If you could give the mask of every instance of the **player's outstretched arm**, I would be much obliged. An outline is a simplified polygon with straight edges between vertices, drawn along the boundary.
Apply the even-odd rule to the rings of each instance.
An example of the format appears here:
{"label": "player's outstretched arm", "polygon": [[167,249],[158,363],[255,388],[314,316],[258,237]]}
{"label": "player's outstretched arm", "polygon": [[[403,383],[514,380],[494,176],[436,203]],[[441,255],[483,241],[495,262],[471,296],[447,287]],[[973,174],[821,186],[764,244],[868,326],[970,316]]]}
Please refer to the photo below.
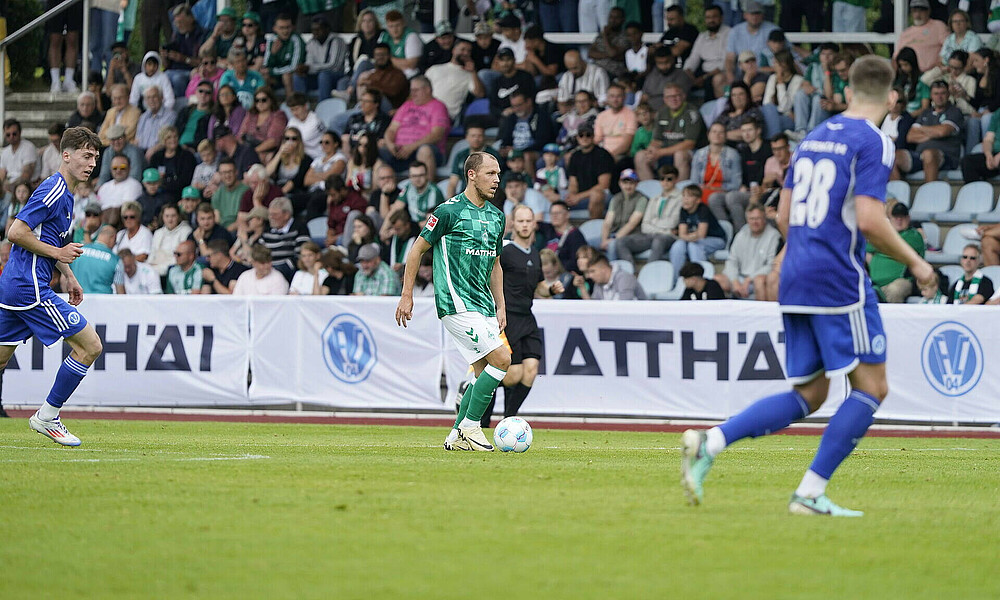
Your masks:
{"label": "player's outstretched arm", "polygon": [[82,254],[82,244],[76,243],[70,243],[62,247],[57,247],[43,242],[36,238],[28,224],[16,218],[8,231],[8,239],[13,243],[18,245],[34,254],[53,259],[61,263],[69,264]]}
{"label": "player's outstretched arm", "polygon": [[918,285],[923,289],[937,288],[937,277],[932,267],[909,246],[898,233],[886,217],[885,205],[877,199],[869,196],[860,195],[855,197],[857,219],[859,229],[876,248],[890,257],[906,265],[917,280]]}
{"label": "player's outstretched arm", "polygon": [[406,327],[408,320],[412,319],[413,297],[412,299],[413,289],[422,256],[431,248],[430,244],[422,237],[418,235],[406,257],[401,296],[397,308],[395,317],[397,324]]}
{"label": "player's outstretched arm", "polygon": [[503,274],[499,256],[498,256],[495,262],[491,273],[490,282],[490,289],[495,301],[496,309],[496,314],[500,331],[505,330],[506,320],[505,300],[503,290]]}

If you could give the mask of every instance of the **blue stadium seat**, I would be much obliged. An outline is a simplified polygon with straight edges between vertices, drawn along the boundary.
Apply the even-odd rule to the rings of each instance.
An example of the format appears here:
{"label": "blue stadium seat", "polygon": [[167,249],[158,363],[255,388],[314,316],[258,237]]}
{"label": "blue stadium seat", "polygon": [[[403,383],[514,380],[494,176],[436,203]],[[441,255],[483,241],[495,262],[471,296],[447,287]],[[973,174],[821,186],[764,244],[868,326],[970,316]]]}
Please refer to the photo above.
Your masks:
{"label": "blue stadium seat", "polygon": [[[729,255],[729,248],[735,235],[734,228],[731,222],[727,220],[720,220],[719,223],[726,234],[726,244],[724,248],[715,252],[710,257],[715,260],[724,261],[728,259]],[[711,276],[707,275],[707,268],[706,270],[706,278],[711,278]],[[714,266],[713,268],[713,277],[714,275]]]}
{"label": "blue stadium seat", "polygon": [[987,213],[982,213],[977,216],[977,220],[981,223],[985,224],[990,223],[1000,223],[1000,203],[998,203],[996,207],[991,211]]}
{"label": "blue stadium seat", "polygon": [[939,267],[942,274],[948,278],[948,288],[958,279],[961,278],[964,272],[960,265],[946,265]]}
{"label": "blue stadium seat", "polygon": [[675,285],[675,277],[673,265],[669,261],[659,260],[647,263],[640,271],[637,278],[638,282],[646,293],[648,298],[655,300],[661,300],[668,299]]}
{"label": "blue stadium seat", "polygon": [[311,239],[322,247],[325,247],[326,237],[328,229],[327,217],[324,217],[315,217],[307,222],[307,227]]}
{"label": "blue stadium seat", "polygon": [[935,215],[935,220],[953,223],[963,223],[975,220],[978,214],[987,214],[993,207],[993,185],[987,182],[981,181],[966,184],[959,190],[954,207],[948,211]]}
{"label": "blue stadium seat", "polygon": [[951,188],[949,184],[943,181],[933,181],[922,184],[918,189],[910,209],[911,218],[918,221],[933,220],[935,215],[949,210],[951,203]]}
{"label": "blue stadium seat", "polygon": [[921,224],[925,240],[926,246],[929,248],[940,249],[941,245],[940,240],[940,228],[938,224],[933,222],[928,221]]}
{"label": "blue stadium seat", "polygon": [[638,182],[637,190],[645,195],[650,199],[659,197],[662,190],[662,186],[660,181],[655,179],[649,179]]}
{"label": "blue stadium seat", "polygon": [[994,265],[992,266],[986,266],[982,268],[983,274],[991,280],[994,284],[994,288],[1000,285],[1000,265]]}
{"label": "blue stadium seat", "polygon": [[590,219],[579,226],[579,230],[589,245],[596,247],[600,246],[601,237],[603,225],[603,219]]}
{"label": "blue stadium seat", "polygon": [[446,201],[449,199],[447,195],[448,192],[447,189],[449,183],[449,179],[444,179],[435,183],[445,197]]}
{"label": "blue stadium seat", "polygon": [[332,128],[333,118],[347,110],[346,102],[342,99],[338,98],[329,98],[323,100],[317,104],[315,111],[321,122],[325,124],[328,128]]}
{"label": "blue stadium seat", "polygon": [[634,275],[635,271],[635,266],[632,262],[625,260],[613,260],[615,261],[610,261],[612,266],[617,266],[621,270]]}

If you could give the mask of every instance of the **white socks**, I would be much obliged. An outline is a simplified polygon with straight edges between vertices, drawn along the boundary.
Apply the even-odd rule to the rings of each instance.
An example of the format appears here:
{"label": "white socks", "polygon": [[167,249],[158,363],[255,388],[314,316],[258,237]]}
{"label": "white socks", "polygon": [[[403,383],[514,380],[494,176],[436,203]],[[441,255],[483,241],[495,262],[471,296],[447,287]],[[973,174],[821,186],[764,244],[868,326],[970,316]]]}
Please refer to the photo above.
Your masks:
{"label": "white socks", "polygon": [[462,428],[476,427],[480,426],[480,421],[476,420],[472,420],[466,417],[459,423],[459,427]]}
{"label": "white socks", "polygon": [[453,443],[459,439],[459,433],[458,429],[452,428],[449,432],[445,442]]}
{"label": "white socks", "polygon": [[37,412],[39,418],[46,421],[50,421],[59,416],[60,409],[51,405],[47,402],[43,402],[43,403]]}
{"label": "white socks", "polygon": [[795,493],[800,497],[809,498],[816,498],[824,494],[828,480],[822,477],[811,470],[807,470]]}
{"label": "white socks", "polygon": [[714,458],[716,456],[726,447],[727,443],[723,433],[719,427],[711,427],[706,433],[706,452],[709,456]]}
{"label": "white socks", "polygon": [[74,82],[75,72],[75,68],[67,67],[65,70],[65,81],[70,83]]}

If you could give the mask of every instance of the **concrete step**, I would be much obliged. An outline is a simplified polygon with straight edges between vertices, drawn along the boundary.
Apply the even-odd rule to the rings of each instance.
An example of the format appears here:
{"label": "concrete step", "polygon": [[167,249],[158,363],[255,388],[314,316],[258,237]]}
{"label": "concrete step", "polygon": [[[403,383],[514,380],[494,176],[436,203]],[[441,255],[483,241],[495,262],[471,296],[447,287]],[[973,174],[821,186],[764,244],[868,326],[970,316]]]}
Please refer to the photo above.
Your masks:
{"label": "concrete step", "polygon": [[41,110],[21,110],[7,109],[4,117],[17,119],[24,126],[30,123],[39,124],[44,123],[65,122],[73,112],[74,108],[70,107],[65,110],[59,109],[53,109],[49,106]]}
{"label": "concrete step", "polygon": [[8,93],[5,97],[6,103],[8,107],[19,104],[39,106],[44,105],[48,106],[65,104],[75,108],[76,95],[64,93],[52,94],[45,92],[18,92],[16,93]]}

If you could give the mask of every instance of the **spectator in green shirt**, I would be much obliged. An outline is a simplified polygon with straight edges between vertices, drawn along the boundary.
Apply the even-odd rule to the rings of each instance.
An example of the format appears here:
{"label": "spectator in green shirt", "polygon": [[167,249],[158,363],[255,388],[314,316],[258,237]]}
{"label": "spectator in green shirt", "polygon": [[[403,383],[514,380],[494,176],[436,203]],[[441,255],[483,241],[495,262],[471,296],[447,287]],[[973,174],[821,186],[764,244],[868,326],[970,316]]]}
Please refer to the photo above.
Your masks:
{"label": "spectator in green shirt", "polygon": [[104,225],[97,232],[96,241],[83,247],[83,254],[71,264],[71,269],[82,287],[84,294],[109,294],[113,293],[114,274],[119,262],[119,257],[111,250],[115,243],[116,233],[115,228],[109,225]]}
{"label": "spectator in green shirt", "polygon": [[[869,243],[866,250],[866,259],[873,285],[881,300],[891,303],[901,303],[915,293],[913,277],[907,273],[906,265],[881,252]],[[901,203],[895,203],[890,210],[890,221],[901,237],[923,258],[926,251],[922,235],[918,230],[912,227],[908,207]]]}
{"label": "spectator in green shirt", "polygon": [[301,37],[295,32],[291,16],[284,14],[279,14],[274,24],[274,32],[277,37],[269,42],[264,59],[264,66],[273,88],[284,86],[285,91],[293,91],[293,77],[297,67],[305,61],[305,44]]}
{"label": "spectator in green shirt", "polygon": [[212,206],[216,211],[219,224],[231,232],[235,232],[238,226],[237,217],[240,202],[243,196],[250,188],[239,179],[235,162],[230,158],[223,158],[219,164],[217,172],[221,180],[219,186],[206,188],[205,194],[210,198]]}

